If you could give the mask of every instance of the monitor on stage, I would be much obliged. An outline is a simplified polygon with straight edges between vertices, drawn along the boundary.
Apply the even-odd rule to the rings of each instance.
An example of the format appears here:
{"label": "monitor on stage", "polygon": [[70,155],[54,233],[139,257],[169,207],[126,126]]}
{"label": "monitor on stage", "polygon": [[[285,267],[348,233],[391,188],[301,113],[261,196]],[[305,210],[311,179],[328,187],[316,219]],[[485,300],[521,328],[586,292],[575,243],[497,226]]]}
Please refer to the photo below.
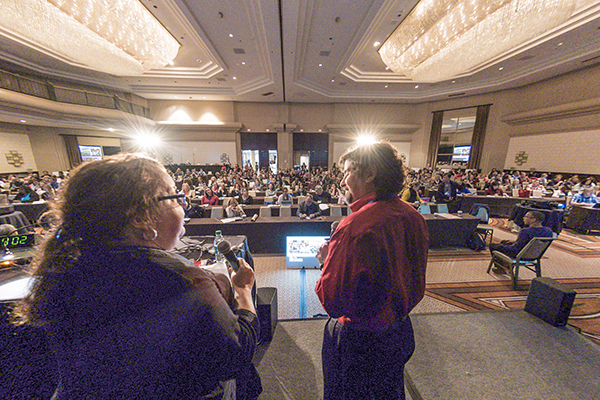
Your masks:
{"label": "monitor on stage", "polygon": [[330,237],[328,236],[288,236],[286,239],[286,267],[291,268],[305,268],[307,267],[318,268],[320,265],[316,258],[317,251],[322,244]]}

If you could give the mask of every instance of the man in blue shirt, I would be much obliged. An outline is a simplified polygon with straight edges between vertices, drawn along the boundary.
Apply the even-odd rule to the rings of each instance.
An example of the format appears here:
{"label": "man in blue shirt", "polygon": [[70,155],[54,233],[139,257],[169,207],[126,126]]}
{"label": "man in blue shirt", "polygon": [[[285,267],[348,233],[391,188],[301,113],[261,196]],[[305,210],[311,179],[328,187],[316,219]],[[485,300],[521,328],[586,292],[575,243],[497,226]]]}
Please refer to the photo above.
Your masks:
{"label": "man in blue shirt", "polygon": [[[524,223],[528,227],[521,230],[516,241],[514,242],[504,241],[499,244],[490,244],[490,252],[498,251],[511,257],[515,257],[529,242],[532,239],[536,237],[553,237],[553,233],[551,229],[542,225],[545,218],[545,216],[542,212],[536,211],[528,211],[523,218]],[[496,267],[492,270],[496,273],[502,273],[503,270]]]}
{"label": "man in blue shirt", "polygon": [[597,196],[592,193],[592,188],[586,185],[581,193],[579,193],[572,197],[571,204],[580,205],[588,204],[592,204],[600,202]]}

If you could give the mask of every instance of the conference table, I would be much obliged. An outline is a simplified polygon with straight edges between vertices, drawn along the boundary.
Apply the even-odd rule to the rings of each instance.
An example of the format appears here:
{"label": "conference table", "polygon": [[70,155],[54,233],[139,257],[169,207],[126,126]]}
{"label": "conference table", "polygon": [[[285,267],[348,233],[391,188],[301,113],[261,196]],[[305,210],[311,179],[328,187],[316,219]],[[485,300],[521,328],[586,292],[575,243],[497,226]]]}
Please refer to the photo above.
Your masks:
{"label": "conference table", "polygon": [[590,231],[600,231],[600,208],[593,208],[592,205],[587,206],[577,205],[572,205],[565,223],[565,227],[579,231],[589,232]]}
{"label": "conference table", "polygon": [[514,206],[524,201],[537,202],[552,202],[565,203],[565,198],[547,198],[549,197],[535,198],[531,197],[527,198],[522,197],[492,196],[467,195],[457,197],[461,201],[460,208],[463,212],[470,212],[470,211],[474,204],[486,204],[490,209],[490,216],[509,217],[514,207]]}
{"label": "conference table", "polygon": [[[331,224],[344,218],[343,216],[323,216],[318,218],[309,220],[296,217],[259,217],[254,223],[248,219],[239,221],[227,222],[214,218],[194,218],[186,223],[186,234],[191,236],[214,235],[215,231],[220,230],[226,235],[247,235],[249,245],[253,252],[261,254],[282,254],[286,251],[286,236],[329,236],[331,232]],[[467,214],[458,215],[454,214],[429,214],[423,215],[429,231],[430,248],[449,247],[465,247],[467,238],[472,235],[480,221],[477,217]]]}
{"label": "conference table", "polygon": [[[281,206],[277,205],[251,204],[253,205],[242,205],[242,208],[246,214],[247,218],[251,218],[255,215],[259,214],[261,207],[268,207],[270,211],[272,217],[280,217],[280,210]],[[331,207],[340,207],[341,212],[343,216],[348,215],[349,206],[345,205],[341,205],[329,204],[326,209],[321,209],[322,215],[327,216],[331,215]],[[223,213],[225,216],[225,207],[219,206],[205,206],[204,209],[204,217],[211,217],[211,208],[218,207],[223,208]],[[297,216],[299,205],[293,204],[291,207],[292,216]]]}

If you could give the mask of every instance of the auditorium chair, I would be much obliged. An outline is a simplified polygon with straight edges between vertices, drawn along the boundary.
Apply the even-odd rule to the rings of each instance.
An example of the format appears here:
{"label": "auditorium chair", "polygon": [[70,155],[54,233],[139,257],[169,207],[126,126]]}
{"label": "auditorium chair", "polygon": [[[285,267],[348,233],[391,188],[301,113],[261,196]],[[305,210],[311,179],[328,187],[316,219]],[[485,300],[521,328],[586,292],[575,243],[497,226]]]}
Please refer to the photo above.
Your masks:
{"label": "auditorium chair", "polygon": [[482,236],[483,241],[489,246],[492,242],[493,238],[493,228],[488,224],[489,220],[489,209],[487,205],[478,203],[474,203],[469,213],[481,219],[475,231]]}
{"label": "auditorium chair", "polygon": [[255,197],[256,197],[256,191],[254,190],[249,190],[248,193],[250,196]]}
{"label": "auditorium chair", "polygon": [[291,206],[281,206],[280,209],[280,216],[283,217],[292,217]]}
{"label": "auditorium chair", "polygon": [[513,289],[517,289],[519,269],[523,267],[535,272],[537,277],[541,277],[541,259],[546,251],[551,245],[553,238],[547,238],[537,237],[531,239],[527,245],[514,257],[511,257],[498,251],[493,251],[491,260],[487,270],[488,274],[494,265],[502,269],[505,269],[512,279],[513,285]]}
{"label": "auditorium chair", "polygon": [[222,200],[222,204],[224,208],[228,206],[230,201],[233,198],[231,197],[223,197]]}
{"label": "auditorium chair", "polygon": [[299,205],[301,204],[305,201],[306,197],[306,196],[299,195],[297,198],[298,199],[298,203]]}
{"label": "auditorium chair", "polygon": [[330,215],[333,216],[342,216],[342,210],[341,206],[337,205],[332,205],[330,208]]}
{"label": "auditorium chair", "polygon": [[222,219],[223,217],[223,209],[224,208],[220,207],[213,206],[211,209],[211,218],[213,218]]}
{"label": "auditorium chair", "polygon": [[274,203],[274,199],[273,196],[265,196],[264,200],[264,204],[272,204]]}
{"label": "auditorium chair", "polygon": [[271,208],[269,207],[265,207],[261,206],[259,212],[259,217],[271,217]]}

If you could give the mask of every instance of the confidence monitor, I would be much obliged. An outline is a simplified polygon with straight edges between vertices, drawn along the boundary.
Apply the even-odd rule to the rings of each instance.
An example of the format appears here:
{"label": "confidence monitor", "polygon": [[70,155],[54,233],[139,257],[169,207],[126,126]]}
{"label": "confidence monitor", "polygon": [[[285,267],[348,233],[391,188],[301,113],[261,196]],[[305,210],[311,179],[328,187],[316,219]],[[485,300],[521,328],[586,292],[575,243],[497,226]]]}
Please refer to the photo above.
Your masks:
{"label": "confidence monitor", "polygon": [[321,245],[329,239],[329,236],[288,236],[286,239],[286,267],[291,268],[304,268],[309,267],[318,268],[320,265],[316,258],[317,251]]}

